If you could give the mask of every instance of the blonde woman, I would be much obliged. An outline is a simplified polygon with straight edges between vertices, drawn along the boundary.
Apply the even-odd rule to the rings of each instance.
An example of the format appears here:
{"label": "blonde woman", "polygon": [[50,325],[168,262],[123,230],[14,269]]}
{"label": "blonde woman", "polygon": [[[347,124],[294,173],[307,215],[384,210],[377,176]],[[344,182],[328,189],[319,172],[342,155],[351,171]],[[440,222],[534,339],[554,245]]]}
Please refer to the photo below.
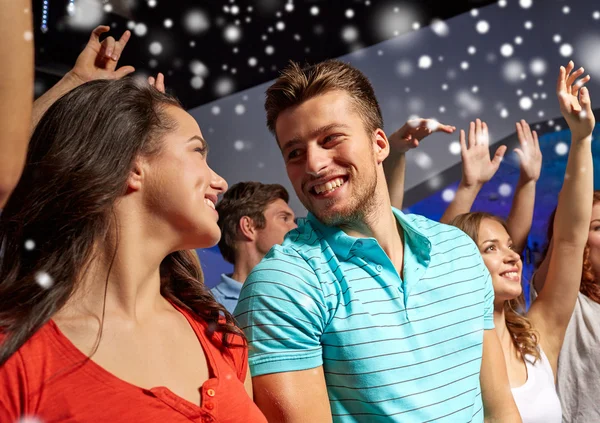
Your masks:
{"label": "blonde woman", "polygon": [[[591,215],[593,196],[593,166],[591,148],[591,136],[595,123],[588,92],[577,79],[583,73],[583,69],[573,72],[574,65],[571,61],[566,69],[561,66],[557,89],[561,111],[572,132],[572,140],[563,188],[559,198],[552,242],[553,254],[548,263],[548,271],[544,287],[526,315],[522,314],[523,309],[521,281],[522,262],[510,235],[509,227],[500,219],[487,213],[467,213],[454,218],[451,223],[466,232],[477,244],[492,278],[495,296],[494,323],[503,347],[508,374],[515,400],[524,423],[560,423],[562,419],[561,407],[555,388],[558,360],[567,327],[577,299],[582,273],[583,257]],[[464,132],[461,136],[464,143]]]}

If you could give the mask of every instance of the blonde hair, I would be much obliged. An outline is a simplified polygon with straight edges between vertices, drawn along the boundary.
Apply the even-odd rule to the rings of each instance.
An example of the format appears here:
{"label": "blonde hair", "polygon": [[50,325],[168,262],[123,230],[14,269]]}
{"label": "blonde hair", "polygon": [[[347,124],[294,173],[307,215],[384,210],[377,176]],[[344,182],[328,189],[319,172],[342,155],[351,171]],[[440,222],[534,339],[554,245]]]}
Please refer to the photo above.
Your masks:
{"label": "blonde hair", "polygon": [[[504,302],[505,321],[512,340],[514,345],[522,356],[526,354],[534,357],[534,362],[541,359],[539,348],[539,334],[533,327],[530,320],[522,314],[525,309],[524,293],[521,293],[517,298]],[[477,243],[479,230],[481,224],[484,219],[489,219],[499,223],[508,231],[507,225],[503,220],[496,216],[485,212],[474,212],[459,215],[453,219],[450,223],[463,231]]]}
{"label": "blonde hair", "polygon": [[282,72],[279,78],[267,89],[266,94],[265,108],[267,116],[267,125],[270,131],[275,134],[275,126],[277,118],[284,110],[298,105],[310,99],[328,92],[336,90],[344,91],[350,95],[363,121],[365,128],[369,133],[383,128],[383,121],[382,114],[373,89],[367,77],[357,69],[338,60],[326,60],[315,65],[303,68],[297,63],[292,61]]}

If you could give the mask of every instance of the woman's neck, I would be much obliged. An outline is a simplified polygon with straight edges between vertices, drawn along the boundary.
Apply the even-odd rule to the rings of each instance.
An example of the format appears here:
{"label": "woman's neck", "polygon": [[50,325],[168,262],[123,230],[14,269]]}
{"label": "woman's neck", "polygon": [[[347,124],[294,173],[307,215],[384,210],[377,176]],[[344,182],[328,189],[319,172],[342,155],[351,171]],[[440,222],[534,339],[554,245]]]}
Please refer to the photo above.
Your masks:
{"label": "woman's neck", "polygon": [[119,216],[118,233],[113,228],[109,235],[95,244],[89,264],[83,268],[74,293],[59,313],[63,315],[79,316],[86,315],[100,318],[103,314],[110,315],[117,315],[124,319],[133,321],[141,319],[166,305],[166,300],[160,295],[160,263],[170,252],[165,246],[165,238],[157,231],[150,230],[150,225],[144,225],[143,220],[135,218],[131,215]]}

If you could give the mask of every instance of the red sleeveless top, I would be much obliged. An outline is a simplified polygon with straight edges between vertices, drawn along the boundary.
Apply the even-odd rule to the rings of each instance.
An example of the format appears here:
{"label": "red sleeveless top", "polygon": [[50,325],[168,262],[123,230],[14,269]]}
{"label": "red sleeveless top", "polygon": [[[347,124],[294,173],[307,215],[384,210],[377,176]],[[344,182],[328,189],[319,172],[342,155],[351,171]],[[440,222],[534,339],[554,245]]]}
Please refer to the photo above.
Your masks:
{"label": "red sleeveless top", "polygon": [[221,334],[215,334],[211,342],[205,334],[207,324],[197,320],[184,310],[176,308],[186,317],[202,345],[209,367],[210,378],[201,386],[201,404],[194,404],[176,395],[164,387],[145,389],[133,385],[118,378],[90,360],[84,361],[87,357],[72,344],[53,321],[48,322],[14,354],[0,369],[0,422],[13,423],[23,416],[39,418],[43,423],[100,422],[172,423],[206,422],[241,423],[268,422],[246,392],[243,383],[247,373],[247,348],[231,348],[223,355],[219,348]]}

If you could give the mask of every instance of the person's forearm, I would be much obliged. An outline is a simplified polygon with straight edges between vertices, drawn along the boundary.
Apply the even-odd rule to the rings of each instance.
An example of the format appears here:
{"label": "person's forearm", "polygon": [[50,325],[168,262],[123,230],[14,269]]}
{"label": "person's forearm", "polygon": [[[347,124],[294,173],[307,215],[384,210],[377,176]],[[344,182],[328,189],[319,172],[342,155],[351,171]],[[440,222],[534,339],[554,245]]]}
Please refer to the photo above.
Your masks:
{"label": "person's forearm", "polygon": [[481,184],[467,185],[462,180],[458,187],[453,200],[448,207],[439,222],[448,224],[453,219],[460,214],[469,213],[474,202],[482,186]]}
{"label": "person's forearm", "polygon": [[511,209],[507,221],[508,231],[511,237],[516,250],[521,254],[527,243],[527,238],[531,228],[535,202],[536,184],[536,180],[525,180],[521,177],[516,188]]}
{"label": "person's forearm", "polygon": [[586,243],[589,231],[589,224],[593,200],[593,161],[591,147],[592,138],[591,134],[581,140],[572,139],[563,185],[559,198],[554,225],[554,242],[570,245],[582,245]]}
{"label": "person's forearm", "polygon": [[406,162],[404,153],[396,154],[389,153],[391,154],[385,160],[383,164],[388,187],[389,194],[392,206],[402,210],[405,184],[405,164]]}
{"label": "person's forearm", "polygon": [[2,131],[0,135],[0,208],[2,208],[19,180],[24,164],[27,150],[29,135],[29,123],[31,115],[33,95],[34,71],[34,55],[31,0],[5,0],[1,2],[2,8],[0,15],[0,54],[3,58],[0,64],[0,124]]}
{"label": "person's forearm", "polygon": [[34,102],[31,123],[31,132],[33,132],[39,121],[52,104],[65,94],[83,83],[78,77],[74,76],[71,72],[67,72],[60,81],[53,86]]}

